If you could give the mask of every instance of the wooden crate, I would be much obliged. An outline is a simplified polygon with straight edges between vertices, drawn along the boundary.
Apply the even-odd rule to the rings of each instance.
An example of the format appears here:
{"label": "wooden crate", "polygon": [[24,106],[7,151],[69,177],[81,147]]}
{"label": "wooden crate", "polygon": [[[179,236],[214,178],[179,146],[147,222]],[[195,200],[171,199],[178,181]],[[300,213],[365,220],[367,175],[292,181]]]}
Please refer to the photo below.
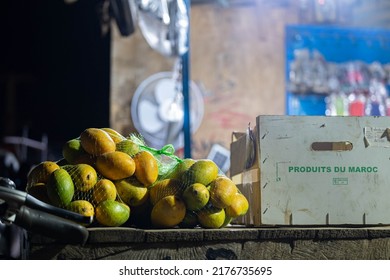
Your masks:
{"label": "wooden crate", "polygon": [[[250,169],[242,168],[242,160],[237,158],[248,153],[245,139],[241,137],[231,144],[232,178],[245,192],[251,185],[251,199],[257,200],[251,205],[260,217],[256,219],[256,225],[369,225],[390,224],[390,117],[337,117],[315,116],[258,116],[256,126],[256,161]],[[259,176],[248,175],[252,169],[258,170]],[[245,224],[255,224],[255,219],[246,219]],[[234,166],[235,162],[241,164],[241,166]],[[258,184],[258,188],[252,187]]]}

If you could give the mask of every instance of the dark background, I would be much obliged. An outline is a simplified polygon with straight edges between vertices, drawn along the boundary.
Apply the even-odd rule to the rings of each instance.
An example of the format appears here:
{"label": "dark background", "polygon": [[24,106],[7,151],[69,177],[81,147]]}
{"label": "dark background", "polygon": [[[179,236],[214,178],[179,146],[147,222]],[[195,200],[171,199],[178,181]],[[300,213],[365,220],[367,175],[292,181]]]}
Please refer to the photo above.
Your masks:
{"label": "dark background", "polygon": [[[29,138],[39,140],[47,133],[49,145],[49,159],[60,159],[62,146],[66,140],[76,137],[87,127],[109,127],[110,75],[110,31],[102,33],[102,1],[90,0],[80,0],[72,4],[67,4],[60,0],[1,0],[0,17],[0,56],[0,136],[21,136],[23,129],[27,129]],[[29,158],[29,164],[33,164],[40,160],[39,158]]]}

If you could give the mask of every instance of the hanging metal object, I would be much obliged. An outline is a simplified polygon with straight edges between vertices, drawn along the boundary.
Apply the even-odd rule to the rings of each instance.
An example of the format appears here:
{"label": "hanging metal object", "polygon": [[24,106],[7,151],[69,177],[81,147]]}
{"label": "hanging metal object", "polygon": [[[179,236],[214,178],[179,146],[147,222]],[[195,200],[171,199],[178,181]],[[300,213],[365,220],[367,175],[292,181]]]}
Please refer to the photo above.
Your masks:
{"label": "hanging metal object", "polygon": [[188,50],[188,46],[187,42],[188,38],[189,22],[189,17],[185,2],[182,0],[136,0],[136,4],[138,13],[138,24],[143,36],[151,48],[152,48],[164,56],[169,57],[173,57],[182,56]]}

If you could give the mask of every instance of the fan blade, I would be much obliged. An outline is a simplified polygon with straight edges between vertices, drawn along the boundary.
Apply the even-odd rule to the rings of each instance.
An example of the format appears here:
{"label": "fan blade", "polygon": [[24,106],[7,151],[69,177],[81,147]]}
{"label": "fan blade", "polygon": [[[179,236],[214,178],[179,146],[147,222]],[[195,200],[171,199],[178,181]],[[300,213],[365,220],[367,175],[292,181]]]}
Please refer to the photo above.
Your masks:
{"label": "fan blade", "polygon": [[175,88],[175,81],[171,79],[160,79],[162,80],[158,81],[154,89],[154,95],[156,100],[158,104],[162,104],[168,100],[173,100],[175,96],[176,93]]}
{"label": "fan blade", "polygon": [[145,131],[152,134],[157,132],[162,129],[164,124],[162,122],[159,118],[158,115],[158,106],[147,100],[142,100],[139,104],[139,110],[138,108],[139,116],[139,120],[142,127]]}

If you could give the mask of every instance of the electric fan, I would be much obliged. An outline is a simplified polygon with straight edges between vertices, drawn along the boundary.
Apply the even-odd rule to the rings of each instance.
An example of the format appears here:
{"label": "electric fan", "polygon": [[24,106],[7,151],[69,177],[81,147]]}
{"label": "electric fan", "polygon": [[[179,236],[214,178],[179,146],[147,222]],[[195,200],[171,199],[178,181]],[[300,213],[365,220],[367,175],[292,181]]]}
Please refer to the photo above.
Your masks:
{"label": "electric fan", "polygon": [[[183,126],[184,113],[182,103],[182,97],[180,89],[177,89],[178,83],[175,78],[175,71],[171,72],[161,72],[151,75],[140,84],[136,90],[132,99],[131,108],[131,114],[134,126],[143,137],[146,143],[155,148],[161,148],[167,144],[172,144],[177,150],[183,147],[184,143],[184,138],[182,130]],[[189,99],[190,103],[190,123],[191,131],[194,132],[198,129],[202,120],[204,111],[204,102],[202,92],[195,82],[190,81]]]}

